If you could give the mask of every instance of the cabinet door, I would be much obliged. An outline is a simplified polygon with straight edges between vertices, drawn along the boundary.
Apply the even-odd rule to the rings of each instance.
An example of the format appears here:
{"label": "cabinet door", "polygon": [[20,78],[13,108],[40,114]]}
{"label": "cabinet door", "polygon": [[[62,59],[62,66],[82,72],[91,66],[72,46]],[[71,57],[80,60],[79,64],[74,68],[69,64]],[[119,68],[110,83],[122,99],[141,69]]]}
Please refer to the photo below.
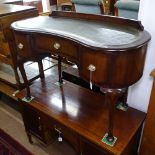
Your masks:
{"label": "cabinet door", "polygon": [[47,127],[46,126],[43,121],[42,118],[41,114],[38,112],[29,107],[25,106],[24,105],[23,112],[23,118],[26,131],[30,134],[33,135],[38,138],[42,141],[47,144],[48,143],[50,142],[52,138],[52,134],[49,128]]}
{"label": "cabinet door", "polygon": [[39,137],[41,137],[41,131],[42,127],[40,121],[41,118],[40,117],[37,112],[28,107],[25,107],[24,105],[23,112],[23,118],[26,130],[27,131],[32,133]]}

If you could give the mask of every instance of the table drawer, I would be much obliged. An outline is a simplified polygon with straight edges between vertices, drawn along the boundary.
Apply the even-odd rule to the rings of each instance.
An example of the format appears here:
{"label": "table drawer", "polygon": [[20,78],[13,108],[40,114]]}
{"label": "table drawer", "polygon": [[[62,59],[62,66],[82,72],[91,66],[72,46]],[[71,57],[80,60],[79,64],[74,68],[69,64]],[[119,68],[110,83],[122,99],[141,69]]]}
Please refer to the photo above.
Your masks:
{"label": "table drawer", "polygon": [[77,47],[75,43],[58,37],[48,37],[44,35],[37,35],[39,36],[35,36],[35,48],[39,50],[38,51],[46,52],[50,52],[56,54],[58,54],[62,56],[66,56],[72,59],[77,59],[78,53]]}
{"label": "table drawer", "polygon": [[65,126],[58,122],[52,118],[49,118],[49,117],[45,115],[41,115],[41,120],[42,124],[43,124],[47,127],[45,128],[50,128],[52,132],[55,136],[57,139],[59,136],[60,135],[64,139],[70,143],[77,152],[79,149],[79,137],[77,133]]}
{"label": "table drawer", "polygon": [[73,146],[76,151],[80,150],[79,149],[79,138],[78,134],[73,131],[67,127],[66,127],[63,125],[57,122],[56,122],[53,127],[54,127],[54,129],[57,135],[59,136],[59,132],[61,132],[61,136],[66,140]]}
{"label": "table drawer", "polygon": [[31,46],[30,40],[30,36],[25,34],[15,33],[15,38],[17,49],[18,55],[23,58],[31,58],[33,55],[32,51],[30,46]]}

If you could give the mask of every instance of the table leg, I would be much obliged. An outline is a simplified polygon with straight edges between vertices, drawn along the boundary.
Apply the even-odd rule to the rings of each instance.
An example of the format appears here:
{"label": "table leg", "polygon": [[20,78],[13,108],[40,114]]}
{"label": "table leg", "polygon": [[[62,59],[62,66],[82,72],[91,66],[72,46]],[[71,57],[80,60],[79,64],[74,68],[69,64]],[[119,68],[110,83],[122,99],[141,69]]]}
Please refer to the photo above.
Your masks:
{"label": "table leg", "polygon": [[26,86],[26,92],[27,90],[26,98],[27,100],[31,99],[31,95],[30,91],[29,84],[26,74],[24,67],[24,63],[20,63],[19,65],[19,69],[21,73],[22,77],[24,81],[24,85]]}
{"label": "table leg", "polygon": [[39,73],[41,78],[44,78],[45,77],[43,68],[42,59],[40,60],[38,60]]}
{"label": "table leg", "polygon": [[62,57],[60,56],[58,56],[58,71],[59,81],[58,79],[59,84],[62,84],[63,83],[62,76],[62,65],[61,67]]}
{"label": "table leg", "polygon": [[108,132],[105,138],[105,139],[109,145],[113,145],[113,142],[114,144],[117,138],[115,136],[114,138],[113,131],[114,119],[115,113],[115,109],[117,101],[119,98],[119,97],[123,95],[125,91],[125,89],[114,89],[104,88],[99,89],[101,90],[101,92],[105,94],[105,98],[107,103],[108,103],[109,113],[109,119]]}

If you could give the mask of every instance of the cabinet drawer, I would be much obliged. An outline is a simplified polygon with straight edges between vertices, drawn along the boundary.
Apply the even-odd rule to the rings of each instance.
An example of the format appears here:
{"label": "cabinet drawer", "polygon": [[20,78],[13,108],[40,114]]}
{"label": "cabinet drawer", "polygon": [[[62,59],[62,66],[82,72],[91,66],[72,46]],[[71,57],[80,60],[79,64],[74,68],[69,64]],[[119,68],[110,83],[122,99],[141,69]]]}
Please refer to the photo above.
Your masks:
{"label": "cabinet drawer", "polygon": [[[61,138],[62,137],[72,145],[77,152],[79,149],[79,138],[78,134],[73,131],[67,127],[58,122],[52,118],[50,118],[44,115],[42,115],[41,118],[42,125],[43,124],[47,127],[45,128],[50,128],[52,132],[53,133],[51,134],[56,136],[54,137],[58,138],[60,134]],[[53,137],[55,136],[51,136]]]}
{"label": "cabinet drawer", "polygon": [[77,59],[78,52],[76,44],[72,42],[65,39],[64,39],[57,37],[48,37],[44,35],[39,35],[34,37],[36,38],[35,41],[35,48],[43,52],[50,52],[56,54],[58,54],[62,56],[66,56],[72,59]]}
{"label": "cabinet drawer", "polygon": [[60,135],[73,146],[76,151],[80,150],[79,149],[79,138],[78,134],[73,131],[67,127],[66,127],[63,125],[57,122],[56,121],[53,127],[53,128],[58,136],[59,136],[59,131],[61,134]]}
{"label": "cabinet drawer", "polygon": [[15,38],[17,50],[19,56],[23,58],[29,58],[33,56],[33,55],[30,45],[31,47],[30,40],[30,36],[25,34],[23,34],[15,33]]}

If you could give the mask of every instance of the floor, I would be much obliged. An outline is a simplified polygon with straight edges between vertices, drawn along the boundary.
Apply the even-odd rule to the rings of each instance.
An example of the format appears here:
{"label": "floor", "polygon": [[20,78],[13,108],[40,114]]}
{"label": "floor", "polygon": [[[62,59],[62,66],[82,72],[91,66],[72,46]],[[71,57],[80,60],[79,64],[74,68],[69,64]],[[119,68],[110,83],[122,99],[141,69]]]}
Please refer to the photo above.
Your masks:
{"label": "floor", "polygon": [[[20,110],[20,106],[18,102],[7,96],[3,94],[1,94],[0,99],[0,128],[1,128],[10,135],[16,140],[20,143],[35,155],[74,155],[76,154],[74,150],[68,143],[64,141],[60,143],[57,139],[52,139],[54,140],[50,144],[46,146],[37,139],[36,139],[33,137],[34,144],[30,144],[27,138],[27,136],[25,132],[24,126],[21,115]],[[57,67],[54,62],[54,66],[44,72],[47,77],[50,74],[55,74],[57,71]],[[63,68],[65,68],[65,65],[63,65]]]}
{"label": "floor", "polygon": [[[13,84],[16,84],[16,82],[13,70],[11,67],[11,66],[8,65],[3,63],[0,63],[0,78],[5,80]],[[28,62],[24,64],[24,66],[28,79],[29,79],[33,78],[39,74],[38,68],[38,64],[35,62]],[[43,61],[44,71],[53,67],[57,65],[57,61],[53,59],[47,57],[43,59]],[[19,69],[18,71],[20,78],[20,82],[23,83],[23,81],[20,74]]]}

